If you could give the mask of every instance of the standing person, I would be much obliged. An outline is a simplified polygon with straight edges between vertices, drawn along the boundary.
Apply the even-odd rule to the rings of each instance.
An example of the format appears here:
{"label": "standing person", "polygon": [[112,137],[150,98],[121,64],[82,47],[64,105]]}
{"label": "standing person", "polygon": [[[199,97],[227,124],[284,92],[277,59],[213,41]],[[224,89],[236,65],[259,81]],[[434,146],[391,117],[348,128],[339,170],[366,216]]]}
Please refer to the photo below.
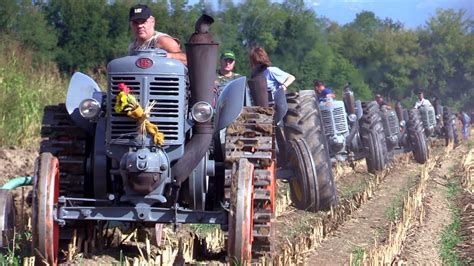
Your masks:
{"label": "standing person", "polygon": [[135,39],[129,44],[128,53],[131,54],[135,51],[158,48],[166,51],[167,53],[166,57],[179,60],[185,64],[187,64],[186,55],[181,50],[180,45],[178,40],[165,33],[159,32],[155,30],[155,19],[150,9],[147,5],[140,4],[130,7],[129,16],[129,23]]}
{"label": "standing person", "polygon": [[423,106],[431,106],[431,104],[429,100],[424,98],[424,93],[422,89],[421,89],[417,91],[418,99],[415,104],[414,107],[416,109],[418,109]]}
{"label": "standing person", "polygon": [[470,117],[465,112],[461,111],[459,111],[457,115],[457,116],[460,121],[462,125],[462,129],[463,139],[466,140],[468,139],[469,135]]}
{"label": "standing person", "polygon": [[236,59],[235,55],[233,52],[228,50],[223,53],[222,54],[220,58],[220,67],[218,71],[217,72],[217,77],[216,82],[219,87],[223,86],[230,81],[239,77],[241,77],[241,75],[232,71],[235,69]]}
{"label": "standing person", "polygon": [[321,80],[314,80],[314,89],[318,98],[319,102],[321,102],[328,98],[334,99],[336,98],[334,93],[332,89],[328,87],[325,87],[325,85],[323,81]]}
{"label": "standing person", "polygon": [[279,90],[283,90],[283,92],[286,92],[288,86],[289,86],[295,81],[295,77],[293,75],[286,72],[277,67],[273,66],[264,48],[258,47],[259,46],[252,48],[249,55],[250,59],[250,63],[252,68],[252,72],[251,76],[253,77],[257,75],[262,74],[266,77],[267,88],[269,99],[269,103],[273,105],[275,95]]}
{"label": "standing person", "polygon": [[376,94],[375,99],[375,100],[379,106],[381,108],[385,106],[387,109],[391,109],[391,108],[384,100],[383,96],[380,94]]}

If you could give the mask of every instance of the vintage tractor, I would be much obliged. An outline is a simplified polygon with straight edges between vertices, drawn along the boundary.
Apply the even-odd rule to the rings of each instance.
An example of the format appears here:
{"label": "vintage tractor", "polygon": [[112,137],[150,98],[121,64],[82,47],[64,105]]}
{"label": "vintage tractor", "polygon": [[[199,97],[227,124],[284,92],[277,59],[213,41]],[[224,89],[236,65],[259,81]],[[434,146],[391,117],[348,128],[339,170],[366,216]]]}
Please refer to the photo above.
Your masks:
{"label": "vintage tractor", "polygon": [[[105,94],[90,77],[80,73],[74,73],[68,88],[66,104],[45,107],[41,133],[43,139],[33,179],[32,211],[33,215],[33,244],[38,260],[53,264],[58,264],[59,239],[68,238],[72,230],[83,230],[86,238],[96,225],[111,222],[124,224],[129,228],[141,226],[152,227],[158,224],[200,223],[221,225],[227,233],[228,260],[244,264],[250,263],[253,255],[264,253],[270,250],[274,212],[276,175],[289,179],[296,207],[312,211],[327,210],[338,201],[327,147],[317,113],[311,115],[308,121],[299,110],[310,114],[317,105],[304,94],[292,94],[286,126],[293,127],[294,132],[281,135],[277,143],[275,135],[284,132],[279,129],[287,108],[271,108],[268,104],[258,105],[262,87],[247,88],[246,78],[239,78],[229,83],[222,91],[215,106],[213,93],[218,47],[208,30],[214,19],[204,14],[196,23],[196,31],[186,45],[188,67],[177,60],[167,58],[163,49],[147,50],[113,60],[107,66],[108,87]],[[311,128],[316,140],[306,143],[305,128]],[[283,159],[276,164],[276,156]],[[248,90],[253,97],[247,97]]]}
{"label": "vintage tractor", "polygon": [[422,123],[424,128],[425,134],[427,137],[431,137],[434,134],[436,126],[436,121],[435,108],[431,105],[424,105],[419,108],[418,109]]}
{"label": "vintage tractor", "polygon": [[424,132],[424,130],[420,115],[417,109],[405,110],[398,101],[394,110],[386,105],[380,106],[380,111],[383,123],[389,157],[393,157],[394,153],[405,152],[412,152],[416,162],[422,164],[426,162],[429,156],[427,138]]}
{"label": "vintage tractor", "polygon": [[371,174],[384,169],[388,159],[386,143],[382,121],[380,116],[378,104],[375,101],[367,102],[356,101],[353,93],[348,84],[344,90],[344,101],[333,100],[329,98],[321,100],[319,104],[323,121],[324,131],[326,135],[330,149],[330,155],[338,161],[342,161],[349,160],[350,162],[366,158],[367,168]]}
{"label": "vintage tractor", "polygon": [[446,106],[444,106],[442,110],[443,110],[442,117],[443,123],[442,132],[445,140],[445,144],[447,145],[452,142],[456,143],[458,142],[458,138],[456,124],[456,117],[454,113],[452,111],[450,107]]}
{"label": "vintage tractor", "polygon": [[437,98],[435,98],[433,102],[433,106],[435,111],[435,117],[436,125],[434,129],[434,134],[433,132],[434,137],[440,138],[444,136],[443,129],[444,124],[443,119],[443,107],[441,104],[440,100]]}

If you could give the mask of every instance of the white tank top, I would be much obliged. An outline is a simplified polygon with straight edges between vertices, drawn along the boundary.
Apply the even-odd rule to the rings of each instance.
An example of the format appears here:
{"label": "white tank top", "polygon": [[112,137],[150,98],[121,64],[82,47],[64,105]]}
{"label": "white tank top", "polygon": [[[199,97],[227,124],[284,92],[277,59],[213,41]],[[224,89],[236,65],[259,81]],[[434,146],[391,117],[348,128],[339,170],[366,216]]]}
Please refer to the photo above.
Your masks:
{"label": "white tank top", "polygon": [[148,40],[141,44],[139,44],[136,40],[129,45],[128,52],[129,55],[135,51],[144,50],[148,49],[161,48],[158,44],[158,39],[162,36],[166,36],[170,37],[170,35],[161,32],[155,31],[155,32],[152,37],[148,39]]}

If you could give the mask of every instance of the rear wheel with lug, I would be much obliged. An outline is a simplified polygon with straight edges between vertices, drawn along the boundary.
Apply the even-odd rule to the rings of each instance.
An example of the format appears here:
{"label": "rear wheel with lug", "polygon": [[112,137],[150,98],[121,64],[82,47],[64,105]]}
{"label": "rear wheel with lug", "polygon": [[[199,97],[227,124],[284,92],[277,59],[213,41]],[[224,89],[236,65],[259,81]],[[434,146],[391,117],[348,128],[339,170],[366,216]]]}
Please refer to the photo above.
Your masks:
{"label": "rear wheel with lug", "polygon": [[252,246],[253,238],[252,234],[253,228],[253,188],[254,166],[246,159],[240,159],[240,162],[234,164],[232,171],[232,179],[230,201],[229,225],[228,242],[228,254],[231,262],[236,262],[239,264],[246,264],[251,262],[252,252]]}
{"label": "rear wheel with lug", "polygon": [[274,232],[272,222],[275,210],[275,141],[273,112],[272,108],[250,107],[245,107],[238,119],[226,129],[225,161],[226,166],[224,179],[225,201],[229,203],[229,219],[227,248],[230,264],[250,264],[252,260],[265,255],[272,250],[271,240]]}

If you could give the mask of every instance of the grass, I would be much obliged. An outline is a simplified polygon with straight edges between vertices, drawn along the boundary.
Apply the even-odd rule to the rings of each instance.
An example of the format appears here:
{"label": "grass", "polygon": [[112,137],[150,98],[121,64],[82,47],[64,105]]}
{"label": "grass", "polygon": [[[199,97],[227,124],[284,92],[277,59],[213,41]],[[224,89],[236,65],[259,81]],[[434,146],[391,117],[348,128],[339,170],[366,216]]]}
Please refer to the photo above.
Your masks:
{"label": "grass", "polygon": [[17,43],[13,41],[5,41],[0,44],[0,88],[0,146],[16,146],[25,147],[38,145],[40,125],[42,116],[42,110],[45,105],[64,101],[67,88],[65,79],[61,77],[57,69],[52,63],[46,62],[38,64],[33,61],[34,54],[25,50]]}
{"label": "grass", "polygon": [[212,234],[218,229],[220,229],[220,225],[212,224],[189,224],[189,226],[194,233],[199,237],[197,238],[203,239]]}
{"label": "grass", "polygon": [[27,230],[22,232],[16,232],[12,246],[3,251],[0,252],[0,265],[22,265],[23,258],[31,256],[31,252],[29,248],[29,243],[31,243],[31,237],[32,239],[31,231]]}
{"label": "grass", "polygon": [[416,179],[411,177],[408,180],[406,185],[395,195],[394,199],[390,202],[389,206],[385,209],[384,214],[386,219],[390,222],[394,222],[400,219],[401,215],[403,211],[403,200],[410,190],[412,188],[416,185]]}
{"label": "grass", "polygon": [[472,148],[474,143],[473,140],[469,139],[468,141],[467,139],[467,146],[469,150]]}
{"label": "grass", "polygon": [[361,247],[356,247],[352,252],[353,257],[352,261],[351,266],[361,266],[362,264],[363,257],[365,252],[363,248]]}
{"label": "grass", "polygon": [[[69,79],[72,77],[69,74],[65,75],[60,73],[54,63],[50,62],[34,60],[37,56],[31,51],[26,50],[17,42],[6,37],[2,37],[2,42],[0,42],[0,146],[35,147],[39,147],[41,121],[42,119],[44,106],[54,104],[65,102]],[[92,74],[87,71],[87,74],[91,76],[99,85],[103,90],[106,89],[106,77],[105,72]]]}
{"label": "grass", "polygon": [[459,257],[459,254],[456,250],[456,246],[461,243],[463,239],[461,238],[460,234],[461,222],[460,211],[459,207],[457,207],[455,202],[462,192],[462,188],[458,180],[452,180],[447,184],[446,188],[445,195],[449,202],[449,208],[452,215],[451,222],[443,228],[441,235],[440,242],[440,255],[444,265],[467,265],[470,263],[462,261]]}
{"label": "grass", "polygon": [[353,198],[355,194],[362,192],[366,189],[368,182],[365,178],[363,179],[361,179],[354,183],[342,188],[340,194],[341,199],[351,199]]}
{"label": "grass", "polygon": [[282,232],[280,233],[287,239],[290,241],[295,238],[303,234],[309,234],[314,226],[314,222],[318,216],[318,214],[311,213],[307,212],[300,212],[302,213],[298,217],[291,221],[287,221],[288,223],[292,223],[284,227]]}

